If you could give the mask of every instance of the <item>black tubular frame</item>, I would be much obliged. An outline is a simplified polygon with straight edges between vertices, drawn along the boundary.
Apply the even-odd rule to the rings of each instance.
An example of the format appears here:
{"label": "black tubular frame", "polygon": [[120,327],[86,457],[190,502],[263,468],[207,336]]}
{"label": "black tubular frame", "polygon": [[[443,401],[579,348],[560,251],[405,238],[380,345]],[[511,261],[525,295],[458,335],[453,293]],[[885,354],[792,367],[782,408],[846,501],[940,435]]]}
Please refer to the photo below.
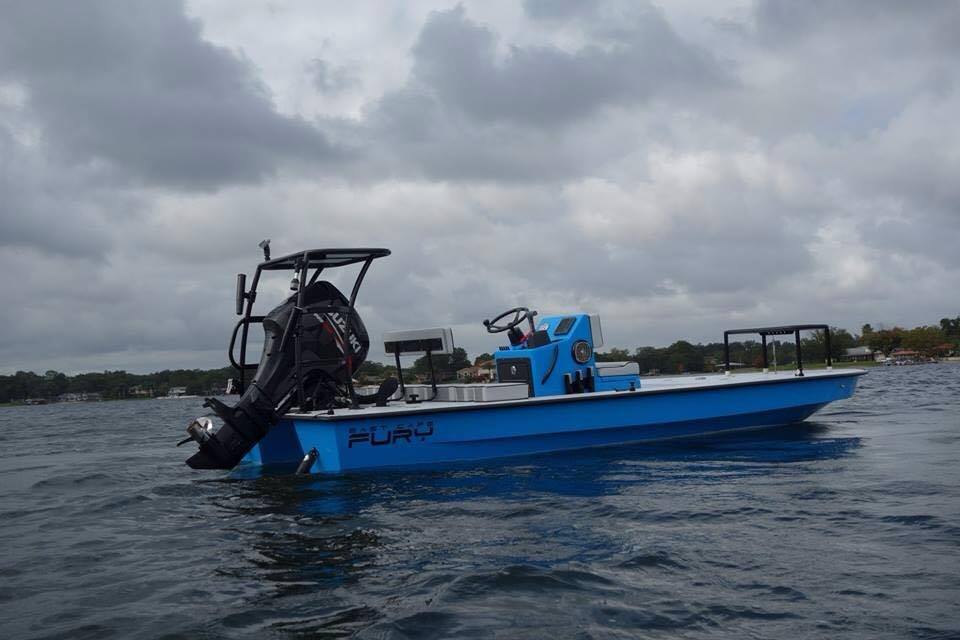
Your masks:
{"label": "black tubular frame", "polygon": [[762,359],[764,372],[768,371],[767,340],[767,335],[794,335],[795,343],[797,366],[797,376],[804,376],[802,360],[802,353],[800,332],[808,330],[820,330],[824,331],[825,340],[826,364],[828,368],[832,367],[830,326],[825,324],[804,324],[800,325],[791,325],[729,330],[724,331],[724,373],[730,373],[730,361],[729,336],[745,334],[760,334],[762,343]]}
{"label": "black tubular frame", "polygon": [[[330,306],[319,311],[347,314],[344,351],[344,359],[347,369],[347,388],[352,408],[359,407],[353,384],[353,355],[351,345],[351,316],[356,313],[355,306],[360,287],[373,260],[390,255],[390,250],[379,248],[359,248],[355,249],[318,249],[308,250],[264,261],[258,264],[249,290],[241,293],[246,302],[242,316],[233,329],[228,353],[231,365],[239,371],[239,393],[244,393],[246,385],[245,371],[257,369],[258,365],[246,362],[246,350],[250,324],[262,323],[264,316],[253,316],[252,311],[257,294],[257,288],[263,271],[292,270],[297,278],[297,303],[281,338],[282,349],[292,335],[295,342],[295,361],[297,385],[297,403],[301,408],[306,400],[303,385],[301,354],[301,321],[306,287],[314,283],[325,268],[333,268],[362,263],[361,268],[354,282],[347,306]],[[238,329],[241,335],[239,361],[235,360],[233,355]],[[311,267],[314,271],[308,282],[307,278]]]}
{"label": "black tubular frame", "polygon": [[[398,344],[394,351],[397,374],[401,397],[404,401],[408,401],[405,384],[403,377],[400,355],[400,348]],[[425,400],[428,401],[434,400],[438,395],[438,390],[434,366],[432,359],[432,350],[428,348],[424,351],[427,358],[431,376],[431,385],[432,397]]]}

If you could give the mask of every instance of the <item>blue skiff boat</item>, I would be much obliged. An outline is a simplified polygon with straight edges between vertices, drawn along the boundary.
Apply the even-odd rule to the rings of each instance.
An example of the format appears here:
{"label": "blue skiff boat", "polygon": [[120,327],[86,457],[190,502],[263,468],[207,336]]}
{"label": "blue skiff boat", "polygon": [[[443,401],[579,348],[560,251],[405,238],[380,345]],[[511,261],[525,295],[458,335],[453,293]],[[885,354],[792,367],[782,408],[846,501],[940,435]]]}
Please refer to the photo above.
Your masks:
{"label": "blue skiff boat", "polygon": [[[233,408],[212,397],[205,402],[222,424],[205,417],[196,419],[186,430],[200,448],[187,462],[192,468],[223,469],[251,465],[309,473],[338,473],[355,470],[487,459],[779,426],[801,421],[832,401],[850,397],[863,370],[833,370],[828,356],[826,370],[803,371],[800,331],[823,330],[829,355],[828,325],[794,325],[725,331],[725,346],[733,334],[761,335],[764,371],[731,375],[728,347],[723,374],[641,378],[636,362],[599,362],[594,353],[603,343],[600,317],[580,312],[539,317],[534,311],[519,306],[483,323],[490,334],[505,334],[507,343],[494,353],[495,383],[477,384],[406,384],[402,378],[401,356],[432,356],[453,353],[453,331],[439,328],[387,332],[383,337],[384,351],[394,357],[399,375],[374,389],[356,388],[352,377],[369,352],[370,339],[354,307],[360,286],[372,260],[389,255],[387,249],[316,249],[270,260],[269,242],[263,242],[264,261],[258,266],[249,291],[243,274],[237,277],[237,314],[242,316],[234,329],[229,351],[243,393]],[[293,271],[292,296],[263,317],[251,314],[259,281],[265,271]],[[797,369],[789,372],[770,372],[766,360],[766,340],[770,336],[792,335],[796,341]],[[361,265],[349,298],[319,276],[325,269]],[[260,364],[245,363],[249,325],[262,322],[265,335]],[[245,386],[245,372],[255,369],[254,378]],[[233,355],[240,335],[240,361]]]}

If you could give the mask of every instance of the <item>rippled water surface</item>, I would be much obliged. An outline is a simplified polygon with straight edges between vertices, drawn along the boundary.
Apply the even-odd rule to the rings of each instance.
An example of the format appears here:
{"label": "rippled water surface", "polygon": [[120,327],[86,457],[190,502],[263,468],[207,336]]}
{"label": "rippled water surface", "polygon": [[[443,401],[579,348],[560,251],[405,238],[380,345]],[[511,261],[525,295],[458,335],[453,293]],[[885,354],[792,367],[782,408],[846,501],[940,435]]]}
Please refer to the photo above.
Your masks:
{"label": "rippled water surface", "polygon": [[190,451],[172,447],[190,419],[203,413],[199,399],[114,402],[0,409],[0,638],[211,637],[513,638],[770,637],[960,638],[960,364],[872,370],[853,399],[832,405],[806,423],[782,429],[690,441],[614,448],[428,470],[362,474],[339,477],[232,479],[224,473],[191,471],[181,463]]}

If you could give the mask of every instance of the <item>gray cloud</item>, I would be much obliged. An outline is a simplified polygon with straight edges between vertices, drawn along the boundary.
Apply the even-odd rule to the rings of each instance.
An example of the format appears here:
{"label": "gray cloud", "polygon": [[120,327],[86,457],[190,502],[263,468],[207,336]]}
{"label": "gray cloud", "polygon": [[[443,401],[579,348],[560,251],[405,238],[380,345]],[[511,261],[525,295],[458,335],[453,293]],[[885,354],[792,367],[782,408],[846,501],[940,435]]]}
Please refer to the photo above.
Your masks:
{"label": "gray cloud", "polygon": [[769,141],[783,136],[812,135],[827,144],[845,143],[851,137],[861,138],[884,130],[903,110],[923,96],[947,97],[957,90],[957,60],[960,53],[960,4],[948,0],[917,3],[859,0],[847,2],[759,0],[750,7],[749,18],[736,25],[737,58],[747,67],[744,91],[728,93],[712,105],[714,113]]}
{"label": "gray cloud", "polygon": [[412,69],[406,84],[371,103],[360,122],[328,121],[325,126],[334,138],[363,150],[361,173],[456,180],[551,181],[582,175],[614,154],[634,151],[639,141],[607,138],[605,118],[611,110],[632,108],[654,100],[674,104],[689,101],[692,96],[727,90],[736,83],[728,71],[705,51],[678,38],[660,12],[647,5],[632,5],[626,16],[600,15],[588,30],[591,42],[571,52],[552,45],[510,46],[502,57],[498,52],[499,37],[491,28],[471,20],[462,6],[430,14],[411,49]]}
{"label": "gray cloud", "polygon": [[[862,322],[917,324],[960,313],[947,293],[960,286],[960,224],[956,114],[960,108],[957,49],[946,34],[956,21],[955,3],[869,4],[757,2],[707,18],[674,7],[611,0],[579,3],[527,0],[522,13],[485,3],[421,14],[338,17],[343,32],[312,67],[303,69],[325,34],[302,38],[303,23],[314,18],[293,10],[270,17],[271,38],[258,39],[258,6],[237,7],[237,21],[192,4],[199,18],[187,19],[180,4],[5,4],[0,45],[0,269],[13,276],[2,281],[0,368],[128,369],[221,365],[232,317],[232,277],[258,260],[257,240],[272,237],[276,253],[312,246],[382,245],[395,251],[371,270],[359,303],[374,340],[385,329],[441,324],[454,326],[457,342],[473,354],[495,348],[478,321],[510,305],[527,304],[544,312],[601,311],[609,346],[715,339],[727,325],[822,320],[856,329]],[[265,307],[287,293],[282,277],[262,290]],[[406,75],[383,78],[383,60],[404,60]],[[345,36],[363,30],[366,49]]]}
{"label": "gray cloud", "polygon": [[459,7],[450,11],[431,14],[413,49],[414,62],[412,82],[448,108],[455,109],[481,122],[510,121],[536,127],[554,127],[588,116],[604,106],[639,103],[657,97],[687,96],[725,85],[729,80],[724,71],[706,52],[681,40],[657,11],[640,11],[628,21],[618,25],[617,39],[603,45],[591,44],[571,53],[554,46],[511,46],[503,59],[498,61],[496,33],[467,19],[464,8]]}
{"label": "gray cloud", "polygon": [[314,87],[322,94],[336,94],[356,84],[356,78],[346,69],[334,66],[320,58],[316,58],[307,63],[307,71],[311,78]]}
{"label": "gray cloud", "polygon": [[595,15],[599,9],[599,3],[591,0],[524,0],[523,5],[525,13],[531,18],[539,20],[566,20],[587,17]]}
{"label": "gray cloud", "polygon": [[[834,37],[843,33],[844,39],[859,45],[872,42],[874,46],[895,47],[900,55],[909,56],[945,49],[955,51],[960,50],[960,42],[956,37],[960,24],[960,6],[952,0],[929,0],[918,3],[906,3],[895,0],[853,0],[841,2],[832,0],[812,0],[805,2],[793,2],[789,0],[757,0],[754,13],[758,36],[764,44],[775,48],[794,45],[827,36],[817,44],[824,45],[831,43],[842,46],[844,42]],[[880,31],[888,32],[889,38],[877,38]]]}
{"label": "gray cloud", "polygon": [[30,111],[44,129],[44,142],[78,164],[104,160],[139,182],[186,188],[209,188],[228,183],[254,181],[272,173],[282,161],[293,158],[323,160],[334,154],[318,131],[301,119],[278,115],[249,61],[228,50],[203,40],[199,23],[187,19],[179,2],[123,2],[107,0],[83,3],[41,2],[5,2],[0,27],[0,77],[22,84],[28,91]]}
{"label": "gray cloud", "polygon": [[110,221],[139,206],[137,197],[105,187],[109,179],[100,168],[87,166],[72,170],[21,143],[0,124],[0,243],[0,247],[30,247],[47,253],[70,257],[100,259],[112,244]]}

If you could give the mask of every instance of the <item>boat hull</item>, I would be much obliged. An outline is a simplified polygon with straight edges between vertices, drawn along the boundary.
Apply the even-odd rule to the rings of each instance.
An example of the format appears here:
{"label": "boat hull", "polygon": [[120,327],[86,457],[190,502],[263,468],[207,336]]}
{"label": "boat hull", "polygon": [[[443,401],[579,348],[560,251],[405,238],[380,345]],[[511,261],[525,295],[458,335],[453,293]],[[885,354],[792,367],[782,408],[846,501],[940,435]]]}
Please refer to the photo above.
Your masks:
{"label": "boat hull", "polygon": [[429,407],[427,402],[412,409],[369,415],[362,411],[334,416],[294,416],[280,422],[245,459],[248,464],[271,466],[297,465],[308,450],[315,449],[319,455],[309,471],[317,473],[333,473],[374,468],[470,461],[710,434],[733,430],[779,426],[803,421],[827,403],[852,396],[859,372],[811,377],[762,379],[755,382],[721,384],[533,399],[528,401]]}

